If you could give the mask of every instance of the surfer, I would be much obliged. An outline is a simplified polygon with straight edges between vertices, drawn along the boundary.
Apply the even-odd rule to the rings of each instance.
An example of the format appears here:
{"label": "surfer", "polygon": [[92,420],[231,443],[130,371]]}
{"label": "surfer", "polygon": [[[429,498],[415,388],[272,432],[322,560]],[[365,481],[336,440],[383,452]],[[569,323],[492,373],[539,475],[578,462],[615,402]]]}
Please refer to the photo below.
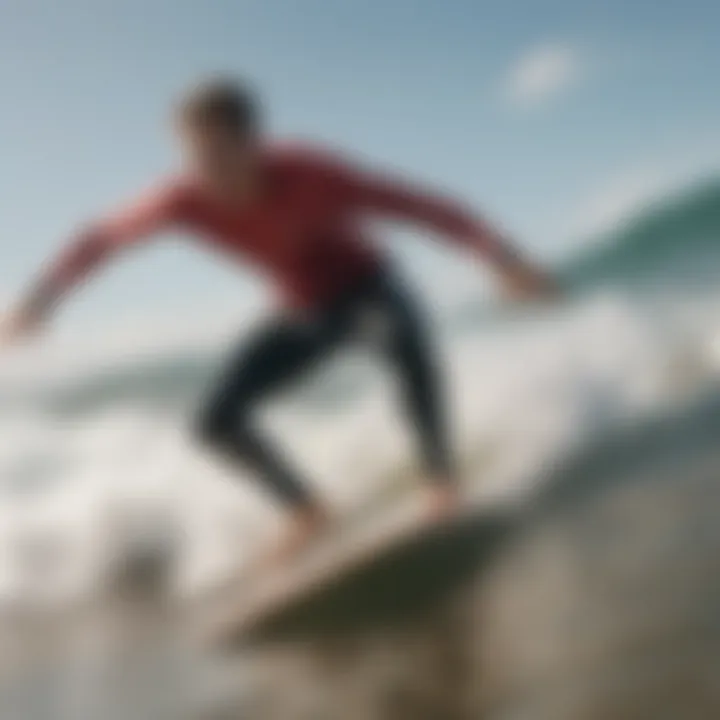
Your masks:
{"label": "surfer", "polygon": [[499,231],[450,198],[360,166],[335,152],[304,145],[282,146],[266,139],[261,110],[253,91],[240,82],[223,78],[204,82],[182,97],[173,114],[185,168],[132,202],[84,227],[47,266],[0,328],[0,339],[7,342],[32,333],[41,327],[68,292],[100,264],[163,230],[186,230],[214,250],[252,265],[270,277],[285,299],[280,309],[233,353],[195,423],[198,438],[219,455],[248,469],[287,512],[287,524],[276,551],[285,558],[304,547],[328,522],[329,512],[310,486],[254,424],[255,409],[265,399],[315,368],[330,352],[368,331],[402,386],[404,409],[417,436],[426,482],[428,515],[440,518],[453,510],[459,498],[443,413],[442,393],[430,338],[418,309],[384,256],[362,229],[362,220],[371,216],[413,223],[441,234],[487,261],[512,294],[533,298],[553,294],[551,279],[513,250]]}

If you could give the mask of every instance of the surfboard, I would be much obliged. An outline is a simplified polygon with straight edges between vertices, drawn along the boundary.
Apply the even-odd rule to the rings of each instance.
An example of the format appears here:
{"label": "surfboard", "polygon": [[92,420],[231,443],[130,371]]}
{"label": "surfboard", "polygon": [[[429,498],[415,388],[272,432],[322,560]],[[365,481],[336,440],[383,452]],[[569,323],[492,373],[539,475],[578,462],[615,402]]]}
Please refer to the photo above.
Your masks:
{"label": "surfboard", "polygon": [[206,615],[209,619],[202,631],[203,639],[218,649],[235,650],[247,645],[337,633],[348,627],[356,629],[360,624],[390,622],[418,611],[437,598],[438,593],[447,591],[477,563],[479,553],[489,548],[488,539],[495,536],[504,522],[484,508],[471,506],[442,521],[430,521],[418,506],[403,505],[367,524],[328,535],[302,556],[279,568],[242,577],[218,593]]}

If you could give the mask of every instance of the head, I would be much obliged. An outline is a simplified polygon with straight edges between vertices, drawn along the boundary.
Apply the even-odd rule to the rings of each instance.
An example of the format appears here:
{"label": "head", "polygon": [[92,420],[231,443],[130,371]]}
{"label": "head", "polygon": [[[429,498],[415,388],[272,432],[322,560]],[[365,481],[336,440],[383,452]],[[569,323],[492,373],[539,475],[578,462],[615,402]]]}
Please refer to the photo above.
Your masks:
{"label": "head", "polygon": [[260,110],[254,92],[242,82],[225,79],[216,79],[199,84],[182,98],[176,110],[175,121],[181,142],[184,159],[191,173],[214,186],[223,186],[247,183],[253,174],[255,156],[260,137]]}

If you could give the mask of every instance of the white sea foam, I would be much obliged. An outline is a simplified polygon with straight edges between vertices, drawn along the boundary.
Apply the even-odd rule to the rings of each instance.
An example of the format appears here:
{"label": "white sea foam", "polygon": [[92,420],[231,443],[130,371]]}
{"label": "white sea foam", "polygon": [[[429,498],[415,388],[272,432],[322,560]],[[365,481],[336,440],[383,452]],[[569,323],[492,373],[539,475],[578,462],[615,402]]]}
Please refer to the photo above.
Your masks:
{"label": "white sea foam", "polygon": [[[162,364],[179,358],[191,348],[211,356],[226,342],[229,326],[198,330],[195,346],[190,332],[163,347],[149,343],[133,354],[126,350],[116,363],[124,367],[122,386],[72,410],[42,402],[60,387],[77,394],[89,376],[100,390],[120,343],[90,343],[84,348],[29,349],[0,366],[0,393],[15,394],[16,403],[0,412],[0,598],[6,601],[68,599],[97,588],[113,558],[165,532],[179,541],[182,588],[192,588],[214,580],[242,560],[263,534],[274,529],[275,514],[251,479],[238,476],[203,454],[187,435],[189,400],[174,407],[133,396],[131,385],[143,376],[149,357]],[[455,440],[475,489],[497,497],[513,498],[538,476],[538,469],[588,437],[655,409],[700,386],[720,369],[716,356],[718,330],[711,320],[719,304],[711,299],[654,304],[607,294],[503,327],[479,328],[446,339],[443,346]],[[391,380],[376,371],[359,392],[314,402],[295,397],[269,408],[262,418],[270,433],[286,444],[292,457],[335,504],[351,509],[399,478],[412,461],[412,439],[395,408]]]}

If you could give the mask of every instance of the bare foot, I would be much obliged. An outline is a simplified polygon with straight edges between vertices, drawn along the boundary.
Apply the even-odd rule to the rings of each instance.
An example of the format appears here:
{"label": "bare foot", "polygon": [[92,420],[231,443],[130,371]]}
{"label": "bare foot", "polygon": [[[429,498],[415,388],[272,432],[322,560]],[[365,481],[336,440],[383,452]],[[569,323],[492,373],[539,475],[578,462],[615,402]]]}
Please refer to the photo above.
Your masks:
{"label": "bare foot", "polygon": [[292,512],[279,540],[274,545],[267,555],[265,564],[271,566],[283,564],[292,560],[300,554],[319,536],[330,526],[331,522],[329,513],[323,507],[318,506],[310,508],[303,508]]}
{"label": "bare foot", "polygon": [[460,503],[460,495],[457,487],[449,483],[433,484],[425,489],[425,508],[428,518],[432,521],[440,521],[452,515],[459,509]]}

